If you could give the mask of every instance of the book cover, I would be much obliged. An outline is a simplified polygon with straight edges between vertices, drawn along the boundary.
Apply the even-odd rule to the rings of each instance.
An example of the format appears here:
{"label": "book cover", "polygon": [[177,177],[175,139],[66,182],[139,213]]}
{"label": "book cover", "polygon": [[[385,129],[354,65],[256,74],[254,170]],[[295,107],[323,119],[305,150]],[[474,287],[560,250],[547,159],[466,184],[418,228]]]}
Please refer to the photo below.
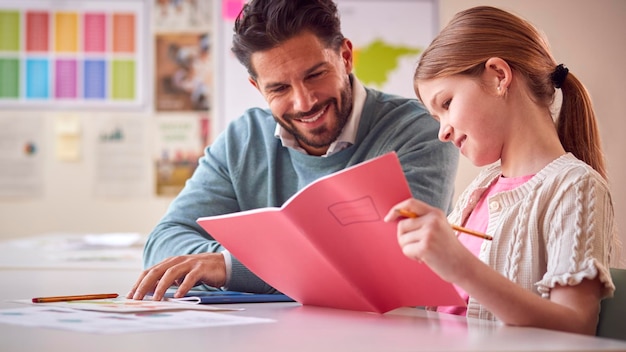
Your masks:
{"label": "book cover", "polygon": [[384,216],[395,204],[412,196],[396,153],[392,152],[316,180],[295,194],[280,208],[264,208],[217,216],[198,218],[198,223],[248,268],[273,287],[302,304],[382,313],[404,306],[465,305],[453,285],[442,280],[425,265],[406,257],[402,252],[396,238],[396,224],[383,222]]}

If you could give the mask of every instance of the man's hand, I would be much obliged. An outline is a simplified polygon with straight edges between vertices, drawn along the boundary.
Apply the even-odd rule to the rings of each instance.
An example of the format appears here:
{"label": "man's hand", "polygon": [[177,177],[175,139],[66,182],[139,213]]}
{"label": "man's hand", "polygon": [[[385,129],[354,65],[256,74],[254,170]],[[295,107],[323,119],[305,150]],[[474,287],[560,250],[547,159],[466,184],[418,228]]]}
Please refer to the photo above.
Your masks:
{"label": "man's hand", "polygon": [[183,296],[194,286],[200,283],[215,287],[220,287],[224,285],[226,280],[226,267],[224,258],[221,253],[204,253],[200,254],[184,255],[169,258],[143,271],[139,278],[126,297],[138,300],[143,299],[146,294],[152,294],[154,300],[161,300],[169,287],[176,284],[178,288],[174,296],[178,298]]}

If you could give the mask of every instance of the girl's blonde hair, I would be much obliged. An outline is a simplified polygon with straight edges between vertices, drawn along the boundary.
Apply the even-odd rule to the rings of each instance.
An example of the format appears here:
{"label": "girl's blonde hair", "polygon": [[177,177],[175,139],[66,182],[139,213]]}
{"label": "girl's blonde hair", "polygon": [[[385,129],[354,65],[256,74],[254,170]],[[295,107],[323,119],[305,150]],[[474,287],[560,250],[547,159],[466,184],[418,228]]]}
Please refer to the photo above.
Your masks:
{"label": "girl's blonde hair", "polygon": [[595,114],[588,91],[575,75],[569,73],[554,80],[553,75],[557,69],[557,63],[550,52],[548,43],[536,28],[529,22],[513,14],[497,8],[486,6],[480,6],[465,10],[456,14],[451,21],[438,35],[421,56],[414,77],[416,95],[421,99],[417,86],[417,81],[443,77],[459,74],[477,77],[483,72],[485,62],[493,56],[506,60],[513,70],[524,77],[535,100],[539,104],[550,107],[555,100],[555,86],[562,89],[562,103],[556,123],[558,135],[564,149],[590,165],[606,179],[607,175]]}

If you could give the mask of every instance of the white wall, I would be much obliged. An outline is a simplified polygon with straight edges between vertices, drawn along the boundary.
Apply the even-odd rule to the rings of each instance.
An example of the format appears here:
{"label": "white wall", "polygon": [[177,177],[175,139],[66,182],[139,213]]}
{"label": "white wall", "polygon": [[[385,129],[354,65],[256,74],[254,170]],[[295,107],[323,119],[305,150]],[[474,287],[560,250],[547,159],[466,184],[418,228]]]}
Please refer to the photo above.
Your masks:
{"label": "white wall", "polygon": [[[493,5],[515,12],[531,21],[545,32],[552,46],[554,55],[558,61],[563,63],[585,83],[592,96],[597,112],[608,163],[618,225],[620,229],[626,229],[626,219],[622,217],[626,212],[626,185],[620,181],[626,179],[626,159],[621,154],[626,148],[626,139],[620,135],[626,130],[626,119],[622,119],[626,89],[626,70],[623,66],[626,61],[626,0],[531,0],[520,1],[498,0],[440,0],[440,22],[442,27],[457,11],[476,5]],[[90,162],[64,163],[48,157],[45,165],[46,181],[43,199],[0,201],[0,238],[6,238],[50,232],[72,232],[85,233],[118,231],[148,233],[166,209],[171,198],[153,196],[124,199],[94,199],[90,176]],[[456,188],[462,190],[477,173],[477,169],[462,158]],[[51,156],[54,150],[53,129],[52,120],[46,119],[45,129],[46,135],[44,146]],[[89,124],[84,124],[84,141],[88,139],[93,132]],[[622,241],[626,243],[626,232],[621,230]],[[89,155],[90,151],[86,149],[84,155]]]}

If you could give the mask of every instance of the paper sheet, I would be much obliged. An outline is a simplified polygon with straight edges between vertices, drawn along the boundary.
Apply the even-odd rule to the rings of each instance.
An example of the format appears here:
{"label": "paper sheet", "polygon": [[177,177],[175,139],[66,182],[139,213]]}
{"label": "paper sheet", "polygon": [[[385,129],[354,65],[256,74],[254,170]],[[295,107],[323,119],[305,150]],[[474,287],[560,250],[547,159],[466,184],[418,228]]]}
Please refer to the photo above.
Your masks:
{"label": "paper sheet", "polygon": [[15,303],[29,304],[41,307],[56,308],[61,308],[94,311],[120,313],[127,313],[154,312],[178,310],[194,310],[217,311],[223,311],[244,310],[240,308],[234,308],[226,306],[196,305],[186,304],[174,301],[162,301],[142,300],[142,301],[123,298],[116,298],[114,299],[84,300],[78,301],[55,302],[47,303],[34,303],[29,299],[22,299],[14,300]]}
{"label": "paper sheet", "polygon": [[3,111],[0,117],[0,198],[5,199],[20,197],[36,198],[42,196],[44,187],[44,161],[41,149],[44,145],[43,134],[43,121],[42,116],[8,112]]}

